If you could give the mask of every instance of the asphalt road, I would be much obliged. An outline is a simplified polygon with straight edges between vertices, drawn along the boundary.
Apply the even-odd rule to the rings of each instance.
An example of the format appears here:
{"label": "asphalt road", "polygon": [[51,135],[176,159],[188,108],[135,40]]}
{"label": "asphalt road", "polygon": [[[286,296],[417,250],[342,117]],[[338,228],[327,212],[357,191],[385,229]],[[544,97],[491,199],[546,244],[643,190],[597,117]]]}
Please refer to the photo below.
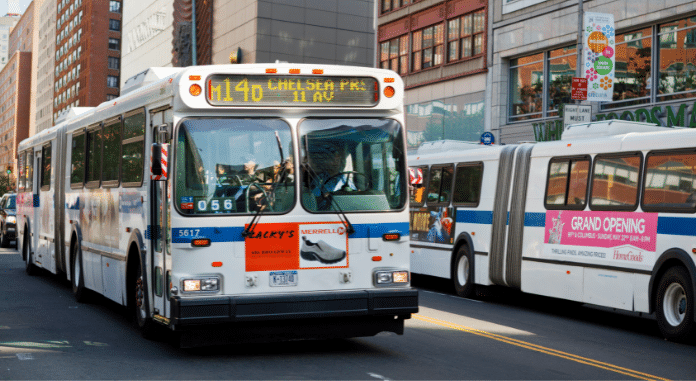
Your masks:
{"label": "asphalt road", "polygon": [[493,289],[476,301],[453,296],[447,282],[416,276],[413,284],[420,289],[420,312],[407,322],[405,335],[381,334],[374,337],[344,340],[300,341],[264,344],[241,344],[181,350],[168,340],[148,341],[141,337],[119,305],[97,296],[89,304],[78,304],[73,299],[68,282],[46,273],[31,277],[25,274],[20,256],[12,249],[0,249],[0,379],[367,379],[474,379],[519,380],[696,379],[696,344],[678,344],[662,340],[652,318],[604,310],[552,299]]}

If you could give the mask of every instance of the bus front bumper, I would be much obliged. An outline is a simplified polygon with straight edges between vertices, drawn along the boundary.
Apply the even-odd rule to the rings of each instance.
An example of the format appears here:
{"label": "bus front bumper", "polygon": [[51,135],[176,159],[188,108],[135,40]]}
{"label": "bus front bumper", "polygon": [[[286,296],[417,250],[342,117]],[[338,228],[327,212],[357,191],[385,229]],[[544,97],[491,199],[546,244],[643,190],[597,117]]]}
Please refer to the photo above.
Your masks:
{"label": "bus front bumper", "polygon": [[271,295],[255,295],[225,296],[201,298],[184,298],[177,296],[171,298],[171,324],[175,326],[200,325],[241,322],[280,321],[302,319],[316,319],[346,317],[370,317],[396,319],[401,320],[410,318],[411,314],[418,312],[418,290],[410,288],[397,289],[341,291]]}

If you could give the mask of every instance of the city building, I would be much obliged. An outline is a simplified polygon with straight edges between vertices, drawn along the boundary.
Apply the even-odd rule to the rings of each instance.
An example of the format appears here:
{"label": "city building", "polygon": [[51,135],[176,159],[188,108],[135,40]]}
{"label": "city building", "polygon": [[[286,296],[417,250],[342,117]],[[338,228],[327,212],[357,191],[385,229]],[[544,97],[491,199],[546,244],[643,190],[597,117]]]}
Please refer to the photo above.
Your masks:
{"label": "city building", "polygon": [[0,70],[5,66],[8,61],[10,55],[9,52],[9,40],[10,32],[20,19],[21,14],[8,13],[8,14],[0,18]]}
{"label": "city building", "polygon": [[[564,104],[572,103],[570,92],[571,79],[577,75],[578,1],[556,0],[491,0],[492,34],[488,82],[490,91],[489,113],[491,131],[503,143],[534,140],[559,140],[563,125],[559,112]],[[696,97],[696,3],[692,0],[669,0],[665,1],[643,0],[620,1],[608,0],[584,0],[583,12],[611,13],[615,19],[614,29],[605,31],[605,35],[615,41],[615,68],[613,100],[609,102],[582,102],[592,105],[592,120],[619,119],[656,123],[666,126],[696,127],[696,115],[694,108]]]}
{"label": "city building", "polygon": [[105,101],[118,97],[119,93],[122,5],[121,1],[81,0],[60,0],[57,4],[55,45],[53,116],[54,121],[62,113],[73,107],[94,107]]}
{"label": "city building", "polygon": [[31,80],[32,42],[34,23],[34,4],[30,3],[25,12],[18,19],[7,38],[6,53],[9,57],[7,63],[0,71],[0,168],[4,177],[5,171],[10,170],[13,178],[16,173],[16,165],[15,160],[17,147],[20,141],[29,136],[29,126],[31,87]]}
{"label": "city building", "polygon": [[32,98],[30,107],[29,130],[29,136],[53,126],[54,79],[55,75],[56,59],[55,49],[56,43],[56,24],[57,4],[56,0],[33,0],[35,13],[34,17],[33,42],[31,89]]}
{"label": "city building", "polygon": [[488,0],[378,0],[378,66],[391,69],[399,73],[405,81],[406,125],[409,149],[416,149],[422,142],[446,139],[451,140],[478,141],[484,131],[488,33]]}
{"label": "city building", "polygon": [[[305,63],[359,65],[371,67],[375,65],[375,43],[374,0],[358,0],[344,1],[332,0],[295,0],[273,1],[247,0],[196,0],[195,19],[196,52],[195,64],[259,63],[281,61]],[[124,0],[124,18],[126,22],[123,29],[122,66],[121,84],[125,84],[126,79],[152,66],[185,66],[194,64],[192,40],[194,34],[192,18],[194,12],[192,0]]]}

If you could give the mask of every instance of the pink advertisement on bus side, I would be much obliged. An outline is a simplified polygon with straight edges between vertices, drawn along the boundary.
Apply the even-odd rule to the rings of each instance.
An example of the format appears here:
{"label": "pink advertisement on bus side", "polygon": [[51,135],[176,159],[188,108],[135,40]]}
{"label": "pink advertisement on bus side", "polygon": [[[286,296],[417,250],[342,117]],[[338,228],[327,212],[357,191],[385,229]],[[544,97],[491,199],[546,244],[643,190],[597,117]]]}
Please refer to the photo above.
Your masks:
{"label": "pink advertisement on bus side", "polygon": [[652,255],[656,250],[657,224],[657,213],[629,212],[617,212],[553,210],[546,212],[545,231],[545,237],[544,241],[551,250],[550,254],[574,254],[566,250],[561,249],[566,246],[576,246],[576,249],[591,248],[600,249],[588,256],[624,261],[645,263],[647,259],[645,251]]}

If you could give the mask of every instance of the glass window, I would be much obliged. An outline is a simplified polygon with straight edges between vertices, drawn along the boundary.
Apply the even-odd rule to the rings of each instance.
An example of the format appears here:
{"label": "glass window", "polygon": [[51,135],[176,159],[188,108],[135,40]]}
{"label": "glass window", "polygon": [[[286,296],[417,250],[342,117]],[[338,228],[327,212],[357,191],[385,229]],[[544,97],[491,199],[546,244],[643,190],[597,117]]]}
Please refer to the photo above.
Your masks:
{"label": "glass window", "polygon": [[480,197],[483,169],[483,165],[479,163],[480,164],[461,164],[457,166],[455,180],[453,202],[459,204],[478,205]]}
{"label": "glass window", "polygon": [[29,149],[27,152],[26,157],[25,183],[25,192],[34,192],[33,185],[33,176],[34,160],[34,156],[33,149]]}
{"label": "glass window", "polygon": [[[176,200],[180,212],[185,215],[228,214],[239,214],[254,213],[261,208],[268,213],[285,213],[295,205],[295,180],[292,138],[289,124],[279,119],[243,119],[221,118],[216,119],[186,119],[181,123],[176,140],[177,151],[175,173]],[[280,156],[281,150],[286,157]]]}
{"label": "glass window", "polygon": [[583,209],[586,204],[587,185],[589,174],[590,163],[589,158],[569,159],[564,158],[562,159],[551,159],[547,181],[546,199],[546,205],[548,209]]}
{"label": "glass window", "polygon": [[483,52],[485,25],[485,12],[484,10],[469,14],[448,21],[448,61],[450,62],[484,53]]}
{"label": "glass window", "polygon": [[105,165],[102,171],[101,178],[102,182],[114,181],[117,182],[119,178],[121,138],[121,120],[119,118],[104,126],[102,131],[103,149],[103,158]]}
{"label": "glass window", "polygon": [[115,57],[108,57],[108,68],[111,69],[118,70],[119,68],[119,58]]}
{"label": "glass window", "polygon": [[390,69],[402,75],[407,74],[408,72],[408,36],[402,36],[380,44],[381,48],[380,61],[380,67],[386,69]]}
{"label": "glass window", "polygon": [[26,153],[22,151],[19,155],[18,160],[18,191],[22,192],[23,191],[25,190],[25,185],[26,177],[25,179],[26,165]]}
{"label": "glass window", "polygon": [[94,129],[87,132],[87,157],[86,180],[89,183],[98,184],[101,177],[101,159],[102,155],[101,134],[101,129]]}
{"label": "glass window", "polygon": [[110,12],[120,13],[121,7],[121,2],[119,1],[110,0]]}
{"label": "glass window", "polygon": [[426,166],[421,167],[409,168],[410,184],[410,200],[411,204],[416,205],[421,205],[424,203],[425,185],[425,176],[428,172],[428,167]]}
{"label": "glass window", "polygon": [[444,56],[444,24],[438,24],[413,33],[413,59],[414,71],[424,69],[442,64]]}
{"label": "glass window", "polygon": [[381,6],[381,13],[385,13],[395,9],[397,9],[407,5],[413,1],[414,0],[380,0]]}
{"label": "glass window", "polygon": [[548,95],[547,116],[553,116],[558,115],[558,109],[561,104],[565,104],[572,103],[571,96],[571,89],[572,79],[576,74],[577,51],[575,46],[571,46],[555,50],[549,52],[549,65],[547,81],[548,81]]}
{"label": "glass window", "polygon": [[544,53],[534,55],[511,60],[510,92],[511,96],[510,107],[511,121],[517,121],[532,118],[537,118],[542,116],[542,112],[544,81]]}
{"label": "glass window", "polygon": [[302,173],[302,188],[301,199],[303,207],[312,212],[334,212],[340,209],[347,212],[358,211],[399,210],[405,205],[408,176],[406,172],[405,153],[402,147],[403,137],[403,127],[393,119],[356,119],[306,119],[300,125],[301,161],[309,164]]}
{"label": "glass window", "polygon": [[114,31],[120,31],[120,20],[110,19],[109,22],[109,30]]}
{"label": "glass window", "polygon": [[41,169],[41,189],[46,190],[50,189],[51,169],[51,144],[43,147],[42,150],[42,156],[41,160],[42,162]]}
{"label": "glass window", "polygon": [[116,38],[109,38],[108,43],[108,47],[109,49],[118,50],[120,49],[120,40]]}
{"label": "glass window", "polygon": [[661,211],[694,212],[696,208],[696,152],[686,152],[684,153],[670,153],[650,154],[646,160],[646,173],[643,198],[643,209],[647,211]]}
{"label": "glass window", "polygon": [[114,76],[107,76],[107,86],[111,88],[117,88],[118,86],[118,77]]}
{"label": "glass window", "polygon": [[427,203],[437,203],[439,197],[439,193],[442,180],[442,168],[431,168],[430,175],[428,184],[428,188]]}
{"label": "glass window", "polygon": [[687,18],[660,26],[660,41],[659,89],[657,101],[665,101],[675,99],[687,98],[696,96],[696,18]]}
{"label": "glass window", "polygon": [[144,166],[144,145],[145,123],[145,115],[144,110],[128,116],[124,117],[124,126],[122,152],[122,169],[123,167],[122,180],[123,186],[140,186],[143,180]]}
{"label": "glass window", "polygon": [[593,170],[592,183],[591,209],[596,210],[634,210],[637,204],[638,182],[640,170],[641,158],[639,154],[633,154],[629,156],[624,156],[596,157]]}
{"label": "glass window", "polygon": [[[651,27],[642,30],[616,35],[615,74],[613,102],[603,105],[604,109],[640,104],[649,102],[651,76],[652,48]],[[590,58],[598,58],[593,54]]]}
{"label": "glass window", "polygon": [[86,134],[81,133],[77,135],[73,135],[72,141],[71,160],[71,184],[77,184],[81,185],[84,181],[85,171],[84,173],[85,165],[85,138]]}

